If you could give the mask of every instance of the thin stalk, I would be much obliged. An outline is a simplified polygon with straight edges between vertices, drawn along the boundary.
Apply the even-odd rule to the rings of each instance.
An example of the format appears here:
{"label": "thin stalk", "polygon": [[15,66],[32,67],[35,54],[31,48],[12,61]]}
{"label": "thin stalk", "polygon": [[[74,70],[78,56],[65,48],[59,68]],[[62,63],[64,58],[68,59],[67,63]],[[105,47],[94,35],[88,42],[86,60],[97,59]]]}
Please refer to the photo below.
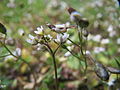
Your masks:
{"label": "thin stalk", "polygon": [[0,56],[0,58],[2,58],[10,55],[12,54],[6,54],[8,55],[4,55]]}
{"label": "thin stalk", "polygon": [[16,58],[21,60],[26,64],[27,64],[30,69],[30,72],[31,70],[34,78],[35,84],[33,88],[34,89],[35,89],[36,83],[36,78],[31,66],[30,65],[27,61],[26,63],[26,59],[25,61],[23,58],[15,56],[9,49],[5,44],[0,41],[0,42],[4,47],[10,54],[11,55]]}
{"label": "thin stalk", "polygon": [[57,71],[57,67],[56,63],[55,56],[53,53],[52,55],[54,66],[55,74],[56,86],[56,90],[58,90],[58,84]]}
{"label": "thin stalk", "polygon": [[[83,57],[85,61],[85,70],[84,70],[86,74],[87,67],[87,63],[86,56],[85,57],[86,53],[86,48],[85,51],[85,55],[83,52],[82,41],[83,43],[82,34],[82,29],[81,31],[79,25],[78,28],[78,33],[79,41],[81,45],[79,46],[81,46],[80,50]],[[85,44],[85,46],[86,46],[86,45]]]}
{"label": "thin stalk", "polygon": [[58,80],[57,75],[58,77],[57,72],[57,67],[56,63],[55,54],[58,49],[60,46],[61,45],[58,46],[54,52],[53,51],[47,42],[47,45],[45,42],[44,45],[46,45],[49,50],[51,55],[52,55],[52,58],[54,66],[55,76],[56,85],[54,86],[56,86],[56,90],[58,90]]}
{"label": "thin stalk", "polygon": [[86,75],[87,67],[88,67],[87,64],[86,54],[87,44],[86,46],[87,42],[87,38],[86,36],[86,40],[85,43],[86,41],[85,46],[85,55],[84,53],[85,57],[84,55],[85,61],[85,73]]}

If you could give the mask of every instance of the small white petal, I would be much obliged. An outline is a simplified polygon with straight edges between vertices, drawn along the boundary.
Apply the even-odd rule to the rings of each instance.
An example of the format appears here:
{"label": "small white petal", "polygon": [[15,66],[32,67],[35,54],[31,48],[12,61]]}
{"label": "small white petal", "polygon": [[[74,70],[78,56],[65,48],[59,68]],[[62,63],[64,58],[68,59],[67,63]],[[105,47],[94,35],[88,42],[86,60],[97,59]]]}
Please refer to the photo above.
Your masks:
{"label": "small white petal", "polygon": [[102,36],[98,34],[98,35],[93,36],[92,40],[96,42],[100,42],[100,40]]}
{"label": "small white petal", "polygon": [[117,44],[120,44],[120,38],[117,39]]}
{"label": "small white petal", "polygon": [[15,52],[15,56],[21,56],[21,49],[20,48],[16,48]]}
{"label": "small white petal", "polygon": [[32,39],[36,38],[30,34],[29,33],[29,38]]}
{"label": "small white petal", "polygon": [[108,39],[102,39],[101,42],[101,44],[107,44],[111,41]]}
{"label": "small white petal", "polygon": [[72,54],[69,52],[67,52],[63,55],[66,57],[70,56]]}

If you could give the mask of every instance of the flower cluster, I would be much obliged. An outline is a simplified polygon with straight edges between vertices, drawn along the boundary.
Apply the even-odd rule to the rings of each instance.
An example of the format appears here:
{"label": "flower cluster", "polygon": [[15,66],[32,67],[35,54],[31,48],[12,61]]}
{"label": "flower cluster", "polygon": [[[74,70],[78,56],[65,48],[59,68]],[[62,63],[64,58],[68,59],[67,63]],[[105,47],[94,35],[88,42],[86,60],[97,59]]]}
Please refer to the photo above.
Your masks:
{"label": "flower cluster", "polygon": [[65,24],[58,24],[54,25],[50,24],[47,24],[48,28],[52,31],[56,32],[57,36],[56,34],[56,38],[53,38],[50,34],[46,34],[45,32],[45,28],[42,27],[44,26],[37,27],[37,30],[34,31],[35,35],[34,36],[30,34],[29,33],[29,37],[26,41],[31,44],[34,45],[38,46],[37,47],[37,50],[41,50],[41,47],[42,49],[44,45],[49,42],[54,41],[56,43],[61,43],[61,44],[66,42],[69,36],[70,35],[66,33],[68,28],[71,28],[69,27]]}

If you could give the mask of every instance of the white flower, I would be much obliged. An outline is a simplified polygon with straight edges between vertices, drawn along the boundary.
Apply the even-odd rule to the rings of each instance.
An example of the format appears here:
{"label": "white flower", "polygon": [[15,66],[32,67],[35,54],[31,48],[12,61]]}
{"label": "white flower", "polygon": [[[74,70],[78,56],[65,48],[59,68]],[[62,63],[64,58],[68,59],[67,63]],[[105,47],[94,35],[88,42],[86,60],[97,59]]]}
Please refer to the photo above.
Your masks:
{"label": "white flower", "polygon": [[95,47],[94,49],[94,53],[98,54],[98,53],[106,51],[105,50],[105,48],[101,47]]}
{"label": "white flower", "polygon": [[37,46],[37,49],[38,51],[42,49],[44,45],[43,45],[39,43],[35,46]]}
{"label": "white flower", "polygon": [[29,35],[29,39],[25,40],[29,43],[32,44],[36,44],[37,43],[35,39],[35,37],[30,34]]}
{"label": "white flower", "polygon": [[74,47],[74,45],[70,46],[67,46],[67,49],[71,51]]}
{"label": "white flower", "polygon": [[108,39],[102,39],[101,42],[101,44],[107,44],[111,41]]}
{"label": "white flower", "polygon": [[46,37],[50,40],[52,40],[53,37],[49,34],[48,35],[44,35],[44,37]]}
{"label": "white flower", "polygon": [[63,43],[66,41],[69,36],[69,34],[64,33],[63,35],[61,34],[57,34],[57,39],[55,39],[56,42]]}
{"label": "white flower", "polygon": [[65,25],[66,27],[70,27],[70,22],[66,22]]}
{"label": "white flower", "polygon": [[71,46],[72,42],[68,40],[66,42],[69,46],[70,44]]}
{"label": "white flower", "polygon": [[37,26],[37,31],[34,31],[34,33],[39,35],[43,35],[44,31],[43,33],[44,30],[42,26],[38,27]]}
{"label": "white flower", "polygon": [[101,18],[103,16],[102,13],[98,13],[96,17],[99,18]]}
{"label": "white flower", "polygon": [[117,49],[118,53],[120,53],[120,48]]}
{"label": "white flower", "polygon": [[89,34],[87,38],[88,40],[92,40],[94,36],[90,34]]}
{"label": "white flower", "polygon": [[115,79],[110,80],[107,84],[109,85],[107,86],[111,86],[115,84],[114,81],[115,83]]}
{"label": "white flower", "polygon": [[111,31],[110,33],[109,31],[109,36],[112,37],[116,35],[116,31]]}
{"label": "white flower", "polygon": [[22,51],[21,50],[20,48],[16,48],[15,52],[14,53],[15,56],[21,56]]}
{"label": "white flower", "polygon": [[23,36],[25,33],[23,29],[18,29],[18,32],[20,36]]}
{"label": "white flower", "polygon": [[86,53],[88,55],[92,54],[91,53],[91,52],[87,50]]}
{"label": "white flower", "polygon": [[111,25],[110,24],[107,30],[109,32],[113,31],[113,26]]}
{"label": "white flower", "polygon": [[117,44],[120,44],[120,38],[117,39]]}
{"label": "white flower", "polygon": [[55,31],[59,33],[60,32],[66,32],[67,31],[66,26],[66,24],[57,24],[56,23],[55,28],[53,28]]}
{"label": "white flower", "polygon": [[67,52],[63,55],[66,57],[70,56],[72,54],[69,52]]}
{"label": "white flower", "polygon": [[98,34],[98,35],[93,36],[92,40],[96,42],[100,42],[101,37],[102,36]]}

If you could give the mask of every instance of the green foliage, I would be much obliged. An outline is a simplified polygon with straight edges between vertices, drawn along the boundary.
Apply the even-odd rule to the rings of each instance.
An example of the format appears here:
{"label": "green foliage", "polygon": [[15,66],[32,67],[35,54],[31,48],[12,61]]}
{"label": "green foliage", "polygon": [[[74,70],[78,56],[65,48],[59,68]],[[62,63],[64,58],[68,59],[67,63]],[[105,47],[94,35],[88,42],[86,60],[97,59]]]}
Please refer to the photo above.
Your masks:
{"label": "green foliage", "polygon": [[7,31],[4,25],[0,23],[0,33],[2,33],[6,35],[7,33],[6,34]]}

